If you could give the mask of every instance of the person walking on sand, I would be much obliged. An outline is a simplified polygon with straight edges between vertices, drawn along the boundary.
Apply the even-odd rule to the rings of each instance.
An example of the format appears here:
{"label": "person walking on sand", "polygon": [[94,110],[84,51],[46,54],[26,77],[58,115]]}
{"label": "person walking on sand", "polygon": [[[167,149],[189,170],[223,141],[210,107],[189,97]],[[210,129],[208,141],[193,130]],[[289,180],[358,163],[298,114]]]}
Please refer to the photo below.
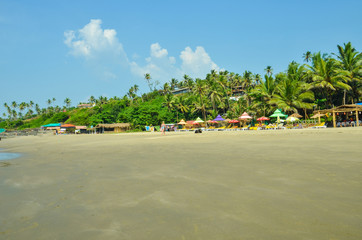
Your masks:
{"label": "person walking on sand", "polygon": [[166,131],[165,127],[166,128],[165,122],[164,124],[164,120],[161,125],[161,134],[164,135],[165,135],[165,129]]}

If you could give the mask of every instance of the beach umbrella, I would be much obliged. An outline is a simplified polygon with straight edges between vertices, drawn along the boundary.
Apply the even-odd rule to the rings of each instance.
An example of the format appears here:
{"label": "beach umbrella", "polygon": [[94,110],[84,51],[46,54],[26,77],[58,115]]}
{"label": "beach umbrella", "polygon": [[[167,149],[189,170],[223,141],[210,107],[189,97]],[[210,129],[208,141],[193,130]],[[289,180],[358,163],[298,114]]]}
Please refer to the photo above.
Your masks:
{"label": "beach umbrella", "polygon": [[203,123],[204,121],[199,117],[193,122],[199,123]]}
{"label": "beach umbrella", "polygon": [[241,120],[245,120],[252,119],[251,115],[250,117],[245,111],[239,118]]}
{"label": "beach umbrella", "polygon": [[229,123],[238,123],[240,121],[236,120],[230,120]]}
{"label": "beach umbrella", "polygon": [[213,120],[216,121],[223,121],[226,119],[224,119],[219,115]]}
{"label": "beach umbrella", "polygon": [[318,113],[314,115],[310,118],[318,118],[318,122],[320,123],[320,117],[324,117],[327,115]]}
{"label": "beach umbrella", "polygon": [[289,116],[283,113],[282,112],[282,111],[278,109],[276,110],[275,110],[273,114],[268,117],[277,117],[277,122],[280,122],[280,117],[287,117]]}
{"label": "beach umbrella", "polygon": [[258,117],[257,121],[266,121],[271,119],[269,118],[264,116],[259,118]]}
{"label": "beach umbrella", "polygon": [[184,119],[183,119],[177,124],[182,125],[186,125],[186,121],[185,123]]}
{"label": "beach umbrella", "polygon": [[217,121],[213,120],[210,120],[206,122],[210,123],[219,123]]}
{"label": "beach umbrella", "polygon": [[299,118],[294,117],[290,116],[285,120],[289,122],[294,122],[299,120]]}
{"label": "beach umbrella", "polygon": [[6,131],[5,129],[1,128],[0,129],[0,133],[2,133]]}
{"label": "beach umbrella", "polygon": [[289,116],[291,117],[302,118],[303,116],[297,113],[293,113],[293,114]]}

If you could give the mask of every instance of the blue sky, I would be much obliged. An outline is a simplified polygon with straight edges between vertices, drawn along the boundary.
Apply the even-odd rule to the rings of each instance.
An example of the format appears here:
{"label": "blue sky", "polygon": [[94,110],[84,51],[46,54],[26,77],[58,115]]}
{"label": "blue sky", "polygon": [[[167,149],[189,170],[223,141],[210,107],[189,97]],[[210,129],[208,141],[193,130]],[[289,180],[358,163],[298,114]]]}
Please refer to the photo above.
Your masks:
{"label": "blue sky", "polygon": [[66,97],[71,98],[73,105],[86,100],[91,96],[123,96],[133,84],[139,85],[142,93],[149,89],[143,78],[144,73],[149,72],[154,80],[164,83],[173,77],[180,79],[183,74],[202,78],[213,68],[239,73],[249,70],[255,73],[264,74],[265,67],[271,65],[275,72],[284,71],[290,61],[302,62],[302,55],[307,51],[337,52],[336,46],[350,41],[358,51],[362,51],[362,18],[360,12],[362,8],[362,1],[211,1],[112,1],[26,1],[0,0],[0,113],[5,111],[3,104],[13,101],[22,102],[31,100],[45,107],[48,98],[57,98],[56,104],[61,105]]}

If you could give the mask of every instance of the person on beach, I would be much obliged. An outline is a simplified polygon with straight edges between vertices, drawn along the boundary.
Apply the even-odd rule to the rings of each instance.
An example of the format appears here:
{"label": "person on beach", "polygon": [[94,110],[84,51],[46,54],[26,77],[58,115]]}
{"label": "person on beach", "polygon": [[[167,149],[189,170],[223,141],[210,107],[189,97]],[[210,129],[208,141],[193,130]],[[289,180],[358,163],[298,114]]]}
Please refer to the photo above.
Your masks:
{"label": "person on beach", "polygon": [[164,120],[161,125],[161,134],[164,135],[165,135],[165,129],[166,131],[165,127],[166,128],[165,122],[164,124]]}

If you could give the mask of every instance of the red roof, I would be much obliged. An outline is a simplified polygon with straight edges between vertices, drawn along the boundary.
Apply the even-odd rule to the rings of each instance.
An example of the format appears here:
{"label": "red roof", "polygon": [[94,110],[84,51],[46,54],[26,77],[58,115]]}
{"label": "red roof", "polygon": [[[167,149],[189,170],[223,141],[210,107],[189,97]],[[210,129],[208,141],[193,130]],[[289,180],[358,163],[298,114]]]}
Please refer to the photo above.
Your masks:
{"label": "red roof", "polygon": [[70,124],[65,124],[60,126],[62,128],[74,128],[77,126]]}

